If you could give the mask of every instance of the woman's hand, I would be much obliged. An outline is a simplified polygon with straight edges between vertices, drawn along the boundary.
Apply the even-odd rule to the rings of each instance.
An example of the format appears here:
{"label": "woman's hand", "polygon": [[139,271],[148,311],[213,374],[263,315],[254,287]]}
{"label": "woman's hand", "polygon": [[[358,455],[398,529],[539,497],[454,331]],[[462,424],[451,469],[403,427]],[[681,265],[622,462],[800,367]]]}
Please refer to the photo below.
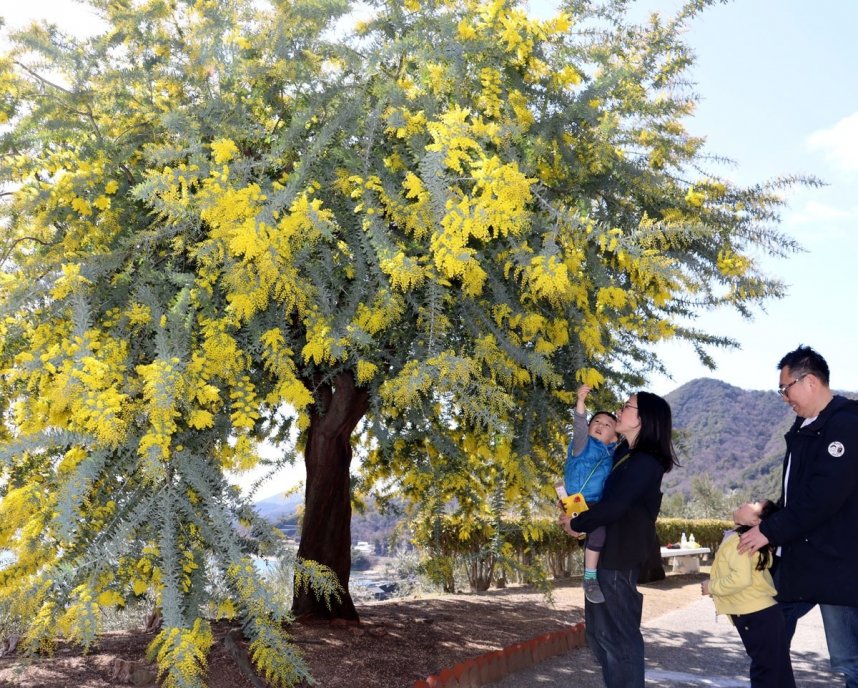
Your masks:
{"label": "woman's hand", "polygon": [[578,538],[582,535],[582,533],[575,531],[571,528],[571,517],[563,513],[558,518],[558,522],[564,531],[568,534],[573,537]]}
{"label": "woman's hand", "polygon": [[710,592],[709,591],[709,580],[705,580],[701,582],[701,594],[704,596],[709,596]]}

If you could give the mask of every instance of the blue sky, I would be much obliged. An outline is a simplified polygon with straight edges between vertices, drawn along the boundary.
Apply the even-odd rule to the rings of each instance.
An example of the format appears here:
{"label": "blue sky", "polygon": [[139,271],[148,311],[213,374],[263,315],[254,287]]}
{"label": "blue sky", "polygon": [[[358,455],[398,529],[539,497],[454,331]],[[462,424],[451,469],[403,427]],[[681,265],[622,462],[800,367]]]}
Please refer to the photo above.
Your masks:
{"label": "blue sky", "polygon": [[[687,36],[698,57],[692,73],[702,100],[689,128],[696,134],[706,136],[709,151],[731,157],[736,164],[725,173],[738,182],[749,184],[784,174],[810,174],[828,183],[822,189],[802,189],[790,194],[781,229],[798,240],[807,251],[782,260],[762,257],[764,267],[789,285],[786,298],[770,303],[749,322],[736,315],[717,313],[702,315],[698,324],[708,330],[729,335],[741,342],[742,350],[716,353],[718,368],[713,374],[695,361],[694,353],[674,344],[660,347],[675,380],[653,379],[652,390],[664,393],[695,377],[712,376],[743,388],[774,389],[777,385],[776,365],[781,355],[801,343],[813,346],[829,360],[833,387],[858,392],[858,366],[855,361],[858,320],[855,307],[858,201],[854,193],[858,179],[858,79],[854,71],[858,61],[858,45],[853,38],[853,27],[858,25],[858,3],[828,0],[811,3],[800,0],[741,0],[708,8],[691,23]],[[649,7],[672,6],[676,3],[646,2]]]}
{"label": "blue sky", "polygon": [[[685,37],[697,56],[689,74],[701,99],[697,111],[687,125],[691,133],[707,138],[707,152],[732,159],[733,165],[713,169],[746,186],[780,176],[811,175],[827,183],[822,189],[797,188],[787,194],[788,205],[778,229],[796,239],[806,251],[781,260],[765,255],[756,256],[767,273],[780,279],[789,287],[784,299],[769,302],[748,321],[734,312],[704,312],[694,324],[701,329],[738,340],[740,350],[711,350],[717,366],[714,372],[701,365],[691,347],[671,342],[657,347],[672,377],[653,377],[649,388],[662,395],[697,377],[713,377],[746,389],[776,389],[778,376],[776,365],[781,356],[801,344],[813,346],[828,359],[835,389],[858,391],[858,366],[855,361],[858,320],[854,306],[858,249],[858,200],[854,193],[858,179],[858,49],[852,27],[858,25],[858,2],[839,0],[738,0],[708,7],[691,22]],[[653,10],[669,16],[683,3],[674,0],[640,0],[632,4],[631,15],[641,21]],[[552,0],[530,0],[531,10],[541,16],[560,4]]]}
{"label": "blue sky", "polygon": [[[686,37],[698,57],[690,74],[702,99],[697,112],[688,125],[692,133],[706,137],[709,152],[731,158],[736,164],[720,171],[740,183],[749,184],[788,174],[816,175],[828,184],[821,189],[799,189],[791,193],[780,229],[797,239],[807,251],[782,260],[760,257],[767,271],[788,283],[787,297],[770,303],[750,321],[729,313],[703,313],[696,326],[739,340],[741,351],[713,351],[718,368],[713,372],[702,367],[689,347],[669,343],[658,348],[674,379],[652,379],[650,389],[663,394],[696,377],[714,377],[744,388],[773,390],[777,385],[776,364],[782,354],[802,343],[813,346],[829,360],[834,388],[858,392],[858,315],[855,308],[858,267],[858,197],[855,193],[858,176],[858,43],[854,38],[854,27],[858,25],[858,2],[843,0],[738,0],[708,8],[691,23]],[[51,16],[68,29],[85,31],[91,20],[69,0],[30,0],[25,3],[4,3],[2,14],[13,26],[32,16]],[[653,10],[670,13],[680,4],[674,0],[643,0],[632,7],[638,18]],[[531,0],[532,11],[542,14],[557,3]]]}

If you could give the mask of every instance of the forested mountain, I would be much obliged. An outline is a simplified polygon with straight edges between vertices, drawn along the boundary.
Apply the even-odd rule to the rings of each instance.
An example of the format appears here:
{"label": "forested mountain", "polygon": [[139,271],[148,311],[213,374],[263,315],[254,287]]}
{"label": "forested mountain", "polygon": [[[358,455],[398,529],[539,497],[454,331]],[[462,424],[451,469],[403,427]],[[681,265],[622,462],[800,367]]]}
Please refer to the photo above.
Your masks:
{"label": "forested mountain", "polygon": [[[746,491],[753,497],[778,497],[785,435],[796,415],[775,391],[745,390],[714,379],[700,378],[683,385],[666,396],[672,408],[681,468],[669,473],[664,482],[665,495],[678,491],[688,494],[694,476],[707,475],[715,485],[726,491],[735,490]],[[842,393],[855,398],[855,393]]]}
{"label": "forested mountain", "polygon": [[[400,523],[401,516],[396,506],[384,514],[380,513],[373,500],[369,500],[364,509],[353,509],[350,528],[352,544],[361,541],[368,542],[376,553],[388,552],[395,540],[397,527]],[[273,524],[289,537],[297,537],[300,530],[300,525],[303,509],[303,491],[298,494],[279,494],[257,501],[254,505],[257,512]]]}
{"label": "forested mountain", "polygon": [[303,503],[303,493],[299,494],[276,494],[270,497],[256,501],[255,506],[257,513],[268,520],[275,523],[295,517],[299,508]]}

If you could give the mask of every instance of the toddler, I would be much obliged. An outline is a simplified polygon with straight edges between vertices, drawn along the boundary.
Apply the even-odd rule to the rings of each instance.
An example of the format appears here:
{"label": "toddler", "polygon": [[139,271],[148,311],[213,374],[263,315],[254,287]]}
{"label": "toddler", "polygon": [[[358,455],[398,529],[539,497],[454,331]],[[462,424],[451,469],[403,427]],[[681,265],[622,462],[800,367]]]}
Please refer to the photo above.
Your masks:
{"label": "toddler", "polygon": [[[568,515],[576,515],[586,510],[588,506],[601,498],[604,484],[613,467],[613,455],[618,439],[615,429],[617,419],[614,414],[606,411],[596,411],[587,424],[585,401],[592,387],[583,384],[578,390],[573,423],[573,438],[568,447],[564,473],[564,487],[568,496],[562,501]],[[597,571],[599,556],[605,544],[605,527],[601,526],[588,534],[585,550],[585,568],[583,586],[586,598],[591,603],[603,603],[605,599],[598,582]]]}

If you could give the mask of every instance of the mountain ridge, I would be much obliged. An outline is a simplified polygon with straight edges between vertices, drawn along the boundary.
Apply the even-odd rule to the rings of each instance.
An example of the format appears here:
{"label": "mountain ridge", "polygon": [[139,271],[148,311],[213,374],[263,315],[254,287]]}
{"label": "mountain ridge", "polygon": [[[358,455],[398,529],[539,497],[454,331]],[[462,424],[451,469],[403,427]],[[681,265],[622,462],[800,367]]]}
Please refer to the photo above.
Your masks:
{"label": "mountain ridge", "polygon": [[[707,475],[715,486],[725,491],[740,490],[749,492],[752,496],[776,498],[780,493],[779,483],[785,446],[784,436],[795,419],[795,413],[776,391],[746,390],[713,378],[696,378],[664,396],[672,408],[677,449],[682,467],[664,477],[664,493],[678,490],[688,495],[694,476]],[[835,394],[856,398],[858,394],[835,390]]]}

